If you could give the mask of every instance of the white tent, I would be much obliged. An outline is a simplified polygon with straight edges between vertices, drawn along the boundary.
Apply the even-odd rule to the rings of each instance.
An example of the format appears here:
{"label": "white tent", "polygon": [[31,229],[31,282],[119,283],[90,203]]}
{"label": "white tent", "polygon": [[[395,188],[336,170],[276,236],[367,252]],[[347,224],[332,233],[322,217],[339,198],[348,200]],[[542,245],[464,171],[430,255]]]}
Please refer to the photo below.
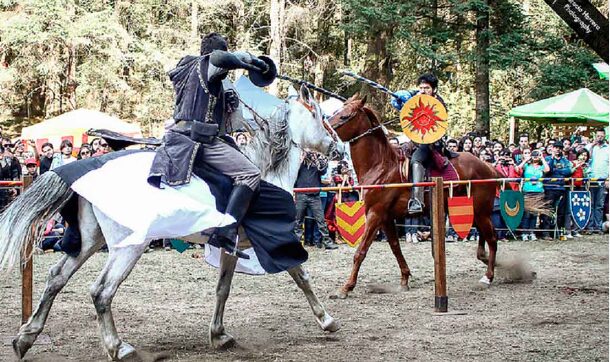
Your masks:
{"label": "white tent", "polygon": [[22,129],[21,136],[22,140],[27,140],[31,139],[35,140],[38,150],[43,142],[51,142],[57,150],[62,140],[67,139],[71,141],[75,148],[79,148],[82,143],[89,142],[89,138],[86,133],[90,128],[106,129],[130,136],[135,137],[142,137],[140,125],[128,123],[110,115],[97,111],[85,109],[79,109],[68,112],[56,117],[45,120],[39,123]]}

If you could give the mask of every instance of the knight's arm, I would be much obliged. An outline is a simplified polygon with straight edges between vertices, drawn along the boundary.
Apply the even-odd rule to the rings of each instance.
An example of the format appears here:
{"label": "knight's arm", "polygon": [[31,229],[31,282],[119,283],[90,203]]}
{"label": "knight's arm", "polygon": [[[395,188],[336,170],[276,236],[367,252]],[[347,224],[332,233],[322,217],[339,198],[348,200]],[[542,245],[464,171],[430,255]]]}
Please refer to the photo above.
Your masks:
{"label": "knight's arm", "polygon": [[231,52],[219,50],[215,50],[210,55],[209,60],[211,65],[218,68],[227,69],[225,70],[241,69],[252,70],[264,73],[269,70],[269,66],[263,61],[249,53],[245,52]]}

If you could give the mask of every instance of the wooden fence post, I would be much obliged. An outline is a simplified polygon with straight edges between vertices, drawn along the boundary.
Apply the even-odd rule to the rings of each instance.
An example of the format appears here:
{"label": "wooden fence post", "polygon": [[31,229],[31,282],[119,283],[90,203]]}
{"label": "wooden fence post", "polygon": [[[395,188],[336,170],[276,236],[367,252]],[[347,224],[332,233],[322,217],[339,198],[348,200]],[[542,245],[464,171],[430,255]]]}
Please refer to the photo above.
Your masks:
{"label": "wooden fence post", "polygon": [[[33,257],[26,259],[28,255],[32,255],[33,244],[28,242],[26,247],[25,254],[21,256],[22,288],[22,324],[26,323],[32,314],[33,284]],[[22,193],[26,188],[30,186],[33,181],[32,177],[27,175],[23,177]]]}
{"label": "wooden fence post", "polygon": [[432,229],[434,257],[435,291],[435,312],[446,313],[448,310],[448,301],[446,281],[445,234],[445,219],[444,198],[443,179],[439,176],[432,179],[436,184],[432,189]]}

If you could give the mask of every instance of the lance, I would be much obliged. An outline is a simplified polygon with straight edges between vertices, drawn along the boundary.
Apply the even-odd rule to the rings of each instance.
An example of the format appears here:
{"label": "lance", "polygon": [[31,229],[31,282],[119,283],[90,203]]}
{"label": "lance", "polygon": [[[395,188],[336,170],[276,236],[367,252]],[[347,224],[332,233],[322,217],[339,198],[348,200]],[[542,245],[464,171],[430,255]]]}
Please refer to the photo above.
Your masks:
{"label": "lance", "polygon": [[398,99],[400,99],[400,97],[394,92],[385,87],[380,84],[368,79],[354,73],[354,72],[348,70],[344,70],[339,73],[355,78],[357,80],[365,83],[372,87],[392,96]]}
{"label": "lance", "polygon": [[308,88],[319,92],[330,97],[332,97],[342,101],[346,101],[346,98],[337,94],[320,87],[317,86],[309,82],[302,80],[297,79],[284,75],[277,75],[277,78],[292,82],[297,84],[304,85]]}

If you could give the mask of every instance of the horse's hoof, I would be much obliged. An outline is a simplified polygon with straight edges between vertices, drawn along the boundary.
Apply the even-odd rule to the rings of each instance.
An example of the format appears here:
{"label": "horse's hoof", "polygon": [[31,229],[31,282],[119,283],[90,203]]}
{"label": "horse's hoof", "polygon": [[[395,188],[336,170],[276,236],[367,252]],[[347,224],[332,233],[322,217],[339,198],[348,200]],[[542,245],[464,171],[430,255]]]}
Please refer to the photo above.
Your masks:
{"label": "horse's hoof", "polygon": [[136,349],[132,346],[129,344],[125,342],[121,342],[121,343],[118,350],[117,357],[118,360],[123,360],[131,356],[135,353],[136,353]]}
{"label": "horse's hoof", "polygon": [[224,350],[229,349],[235,346],[236,342],[233,336],[227,333],[223,333],[218,335],[210,337],[210,342],[213,349],[220,350]]}
{"label": "horse's hoof", "polygon": [[30,335],[23,335],[19,334],[14,340],[13,338],[12,344],[13,350],[18,360],[21,360],[34,343],[35,337],[31,339]]}
{"label": "horse's hoof", "polygon": [[337,331],[341,328],[340,323],[329,315],[328,316],[323,323],[320,323],[320,326],[324,331],[333,333]]}
{"label": "horse's hoof", "polygon": [[12,344],[13,350],[18,360],[21,360],[27,351],[27,349],[23,350],[21,347],[20,343],[18,342],[18,338],[16,338],[12,340]]}
{"label": "horse's hoof", "polygon": [[334,294],[329,295],[330,299],[346,299],[348,296],[349,292],[342,288]]}
{"label": "horse's hoof", "polygon": [[491,281],[485,274],[479,281],[480,284],[488,288],[491,286]]}

